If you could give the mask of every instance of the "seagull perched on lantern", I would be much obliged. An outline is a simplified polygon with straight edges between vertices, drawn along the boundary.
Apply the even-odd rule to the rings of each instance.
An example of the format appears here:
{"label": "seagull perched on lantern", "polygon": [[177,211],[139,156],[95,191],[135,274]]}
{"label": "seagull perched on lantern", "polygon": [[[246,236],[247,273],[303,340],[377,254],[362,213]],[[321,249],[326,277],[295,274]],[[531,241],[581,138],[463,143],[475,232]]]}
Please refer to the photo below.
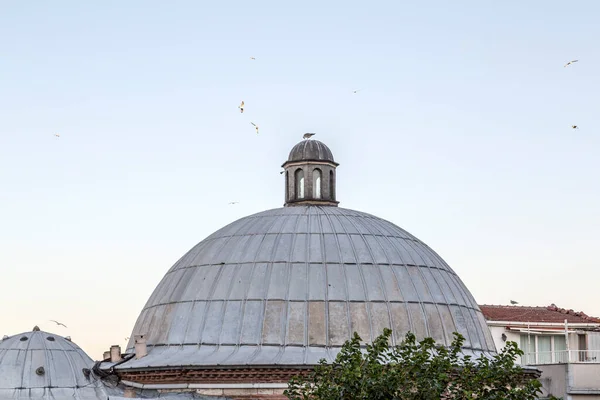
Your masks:
{"label": "seagull perched on lantern", "polygon": [[314,133],[306,133],[303,135],[303,139],[309,139],[316,134]]}

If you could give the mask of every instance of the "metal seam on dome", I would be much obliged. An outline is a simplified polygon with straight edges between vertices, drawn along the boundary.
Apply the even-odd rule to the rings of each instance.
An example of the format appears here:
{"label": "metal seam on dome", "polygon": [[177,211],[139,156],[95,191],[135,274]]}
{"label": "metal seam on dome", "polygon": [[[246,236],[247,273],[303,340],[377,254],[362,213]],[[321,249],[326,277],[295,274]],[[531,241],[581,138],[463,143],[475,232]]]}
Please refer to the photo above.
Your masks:
{"label": "metal seam on dome", "polygon": [[[323,309],[323,314],[325,317],[325,345],[327,357],[332,362],[330,351],[328,350],[331,340],[329,334],[331,321],[329,317],[329,278],[327,268],[327,256],[325,253],[325,238],[320,238],[323,234],[323,228],[320,219],[318,218],[318,214],[310,214],[310,207],[309,210],[309,217],[307,225],[307,230],[311,236],[315,233],[310,233],[311,219],[313,219],[315,224],[320,228],[318,233],[315,234],[319,236],[319,241],[321,253],[321,268],[323,268],[323,275],[325,278],[325,282],[323,282]],[[310,235],[306,248],[306,260],[310,262]],[[318,206],[315,210],[320,210],[323,208]]]}
{"label": "metal seam on dome", "polygon": [[[421,267],[426,267],[437,270],[445,272],[452,275],[456,276],[456,274],[449,271],[442,267],[436,266],[435,265],[431,266],[420,264],[416,264],[408,263],[404,264],[396,263],[392,263],[389,265],[396,266]],[[197,268],[204,268],[216,266],[221,265],[233,265],[231,264],[202,264],[200,265],[192,265],[181,268],[180,270],[190,269]],[[259,261],[256,262],[269,263],[271,262],[276,263],[284,263],[289,261],[281,260],[275,260],[271,261],[267,260]],[[337,264],[344,265],[355,265],[355,263],[344,262],[340,262]],[[317,265],[322,262],[306,262],[307,265]],[[240,265],[253,264],[253,262],[244,262],[240,263],[236,263],[236,265]],[[381,265],[379,264],[363,263],[362,265]],[[330,234],[334,236],[334,234]],[[468,302],[471,303],[471,301]]]}
{"label": "metal seam on dome", "polygon": [[[420,244],[424,244],[418,240],[391,234],[374,234],[371,236],[378,236],[376,237],[382,236],[398,238],[400,238],[407,241],[411,241]],[[223,235],[213,239],[211,239],[211,241],[215,241],[218,239],[223,238],[242,237],[247,235],[245,234],[243,235]],[[271,232],[269,233],[263,233],[266,235],[271,235],[276,234]],[[175,271],[170,271],[165,274],[168,274],[173,272]],[[335,207],[327,207],[332,209]],[[316,206],[309,206],[312,207],[318,207]],[[295,208],[300,208],[298,207],[294,207]],[[292,208],[292,207],[288,207],[288,208]]]}
{"label": "metal seam on dome", "polygon": [[[46,375],[47,383],[48,387],[52,387],[52,375],[51,371],[55,368],[54,358],[48,350],[47,344],[43,337],[43,335],[40,331],[38,336],[42,336],[41,338],[42,348],[44,356],[45,361],[44,365],[48,366],[48,374]],[[60,349],[60,340],[55,342]],[[36,335],[35,331],[32,335],[32,339]],[[52,359],[50,361],[48,356]],[[53,368],[50,368],[51,364]],[[64,357],[67,358],[69,357]]]}
{"label": "metal seam on dome", "polygon": [[[350,298],[348,283],[348,277],[345,268],[343,268],[343,257],[342,253],[341,248],[337,234],[333,234],[336,244],[336,248],[338,252],[340,268],[343,277],[344,283],[344,288],[345,298],[346,302],[349,302]],[[353,334],[352,329],[352,319],[349,304],[346,304],[346,310],[347,328],[348,335],[351,339]],[[334,209],[327,208],[322,210],[330,225],[334,232],[334,225],[332,222],[332,217],[333,212],[329,212]]]}
{"label": "metal seam on dome", "polygon": [[[232,278],[229,283],[229,286],[225,292],[223,299],[218,301],[223,301],[223,311],[219,321],[220,325],[219,333],[215,335],[218,344],[216,349],[218,349],[221,343],[221,337],[223,333],[224,324],[225,320],[225,316],[229,302],[229,298],[235,281],[235,277],[240,267],[240,263],[228,264],[227,263],[222,265],[222,269],[224,269],[230,265],[236,265],[235,270]],[[251,242],[251,237],[244,244],[242,252],[245,253],[249,246]],[[217,284],[218,280],[215,280],[215,284]],[[214,296],[214,290],[211,295]],[[211,300],[216,300],[215,298]]]}
{"label": "metal seam on dome", "polygon": [[[449,292],[455,297],[454,292],[451,287],[447,280],[441,272],[440,270],[435,271],[439,274],[441,279],[447,287]],[[456,332],[460,332],[458,321],[455,314],[450,307],[451,303],[448,303],[449,308],[454,324],[455,324]],[[466,339],[470,345],[473,341],[471,335],[473,334],[466,329],[464,329],[465,334],[463,335]],[[459,311],[463,318],[463,321],[465,318],[464,313],[459,308],[458,312]],[[444,296],[446,296],[446,292],[444,289],[443,292]],[[455,298],[455,302],[457,301]]]}
{"label": "metal seam on dome", "polygon": [[[423,260],[429,273],[430,273],[442,296],[444,300],[445,304],[449,304],[448,299],[444,293],[439,283],[435,278],[433,274],[430,270],[429,264],[432,264],[431,260],[427,257],[427,255],[420,251],[410,240],[405,243],[412,248]],[[449,338],[451,342],[451,335],[448,334],[447,329],[444,324],[444,320],[440,311],[440,305],[436,304],[435,306],[438,313],[438,317],[440,318],[440,322],[444,336],[444,341],[448,346],[452,343],[448,343]],[[435,296],[432,290],[423,270],[421,269],[424,267],[418,267],[421,274],[423,278],[425,283],[428,287],[433,299],[435,299]],[[456,324],[452,316],[452,320],[456,328]],[[428,258],[426,259],[424,257]]]}
{"label": "metal seam on dome", "polygon": [[[426,321],[426,316],[422,304],[423,304],[423,300],[421,295],[413,280],[409,279],[410,283],[413,288],[419,303],[422,306],[420,307],[425,324],[426,337],[429,333],[428,325]],[[388,243],[395,251],[400,259],[405,262],[404,268],[408,276],[410,276],[407,266],[402,254],[394,243],[389,237],[385,236],[383,237]],[[415,323],[413,317],[412,312],[407,303],[407,314],[409,316],[411,327],[410,331],[416,334]],[[400,291],[401,289],[400,282],[400,278],[397,274],[397,271],[392,267],[392,272],[396,278]],[[378,224],[381,222],[377,220]],[[399,243],[402,240],[398,240]]]}
{"label": "metal seam on dome", "polygon": [[[260,245],[254,257],[253,265],[248,284],[244,294],[241,299],[242,303],[240,310],[241,316],[240,318],[238,340],[237,342],[236,349],[231,354],[222,361],[224,364],[228,360],[236,355],[240,348],[243,344],[243,334],[245,310],[248,299],[248,295],[250,291],[251,287],[252,279],[257,263],[256,259],[260,251]],[[270,224],[268,229],[270,229],[276,224],[277,220],[273,219],[272,223]],[[266,238],[266,233],[263,237],[263,241],[261,241],[261,246],[264,242],[264,238]]]}
{"label": "metal seam on dome", "polygon": [[[477,340],[482,346],[480,334],[482,332],[477,328],[478,322],[473,316],[472,310],[474,311],[472,302],[467,298],[466,299],[463,291],[454,279],[455,279],[455,275],[449,275],[451,282],[456,288],[463,299],[464,304],[472,306],[469,309],[468,315],[466,317],[463,311],[463,316],[465,317],[465,321],[468,326],[467,318],[471,320],[472,325],[477,333]],[[475,346],[475,341],[471,340],[471,345]]]}
{"label": "metal seam on dome", "polygon": [[[229,287],[224,296],[224,309],[223,314],[221,320],[221,327],[220,331],[218,335],[218,340],[219,346],[224,344],[223,337],[223,333],[225,325],[225,317],[229,309],[231,302],[237,302],[240,300],[231,300],[231,293],[235,285],[235,282],[238,278],[238,276],[243,268],[241,264],[237,263],[236,262],[235,267],[231,280],[231,283]],[[236,329],[241,331],[241,323],[238,315]],[[240,308],[238,312],[241,312],[241,303]],[[250,243],[250,241],[247,242]]]}
{"label": "metal seam on dome", "polygon": [[[489,353],[489,349],[482,347],[477,347],[474,346],[470,347],[463,347],[463,349],[479,351]],[[255,344],[251,345],[249,344],[244,346],[253,347],[282,347],[277,344],[267,344],[257,345]],[[158,344],[153,346],[157,348],[164,350],[161,354],[170,348],[173,348],[173,346],[166,344]],[[220,347],[236,347],[239,345],[233,344],[224,344]],[[291,347],[304,348],[307,346],[299,345],[294,345],[292,344],[288,346]],[[344,345],[331,345],[332,348],[341,349]],[[208,343],[208,342],[204,344],[207,346],[216,346],[216,343]],[[323,348],[326,346],[320,345],[310,346],[315,348]],[[183,346],[195,346],[195,344],[191,343],[187,343]],[[128,366],[126,365],[120,365],[119,368],[120,369]],[[298,365],[296,364],[282,364],[285,365]],[[361,347],[365,348],[365,345],[361,345]],[[270,363],[263,365],[272,365]],[[222,366],[227,364],[221,363]],[[256,365],[262,365],[261,363]]]}
{"label": "metal seam on dome", "polygon": [[[428,315],[424,306],[425,302],[421,301],[421,309],[423,313],[427,335],[429,337],[435,337],[431,331],[430,326],[428,319]],[[416,267],[416,273],[420,276],[421,280],[427,291],[427,293],[431,298],[434,302],[434,297],[432,292],[421,270],[421,267]],[[403,241],[399,241],[393,244],[394,245],[402,246],[407,253],[409,258],[412,259],[414,264],[417,265],[417,262],[414,257],[406,247],[407,243]],[[421,294],[425,294],[418,290],[417,291],[418,296],[422,299]],[[407,269],[410,276],[410,270]]]}
{"label": "metal seam on dome", "polygon": [[[260,321],[257,334],[257,347],[255,351],[250,355],[247,362],[248,365],[250,361],[255,359],[259,354],[261,349],[261,345],[264,345],[262,338],[262,332],[264,328],[264,319],[266,315],[266,310],[268,303],[268,298],[267,300],[269,285],[272,272],[272,264],[270,269],[267,263],[267,273],[269,275],[265,277],[265,282],[269,282],[265,287],[261,302],[262,304],[261,310],[261,314],[259,317],[259,321]],[[286,225],[283,223],[277,236],[278,239],[281,234],[281,230]],[[276,246],[273,246],[272,253],[272,258],[276,250]],[[270,228],[274,227],[276,222],[275,218]],[[240,339],[239,345],[242,346],[242,342]],[[256,252],[255,260],[259,252]]]}
{"label": "metal seam on dome", "polygon": [[[307,347],[309,342],[308,335],[308,305],[309,267],[307,266],[305,271],[306,283],[304,290],[304,300],[300,301],[303,305],[302,325],[303,329],[302,347]],[[296,237],[294,234],[290,249],[288,259],[288,268],[290,269],[286,284],[288,289],[286,292],[286,317],[287,317],[287,310],[289,307],[291,302],[289,299],[289,290],[291,286],[292,273],[291,269],[294,265],[293,261],[293,257],[295,246]],[[284,340],[284,347],[288,345],[287,340],[289,325],[289,318],[285,319],[287,323]],[[300,219],[301,214],[291,213],[297,217],[294,225],[295,227],[294,232],[296,232]],[[278,233],[278,238],[283,234],[282,229],[287,224],[283,223]],[[302,355],[305,363],[306,352]],[[276,254],[276,249],[273,249],[272,255]]]}
{"label": "metal seam on dome", "polygon": [[[288,311],[290,304],[290,299],[289,301],[291,282],[293,261],[293,256],[295,248],[297,235],[296,235],[302,214],[298,213],[299,214],[291,214],[297,216],[294,226],[294,232],[287,262],[288,274],[286,281],[287,289],[285,293],[285,311],[284,309],[285,318],[281,323],[285,322],[285,327],[283,330],[282,346],[284,350],[287,345],[287,340],[289,325],[289,320]],[[303,341],[303,346],[309,346],[309,334],[308,329],[309,312],[308,308],[309,294],[309,277],[310,269],[307,264],[306,271],[306,282],[303,305],[303,326],[304,330]],[[283,357],[283,352],[279,357],[275,357],[277,362]],[[274,258],[276,252],[276,248],[274,248],[272,254]],[[278,238],[284,233],[280,230],[278,234]],[[307,220],[307,232],[309,232],[308,226],[309,225]],[[286,224],[281,224],[281,230],[285,225]],[[304,364],[305,362],[306,352],[305,350],[304,359]],[[304,210],[304,215],[306,215],[306,210]]]}
{"label": "metal seam on dome", "polygon": [[[201,340],[207,316],[208,306],[209,302],[206,302],[199,331],[200,333],[200,337],[198,341],[198,347],[201,347]],[[209,290],[206,297],[207,301],[211,297],[214,290],[214,286],[216,282],[217,282],[221,272],[220,268],[217,274],[214,279],[213,284]],[[221,252],[234,236],[231,236],[224,240],[221,246],[217,252],[215,252],[215,257],[218,259]],[[186,329],[183,336],[185,341],[189,327],[190,323],[189,320],[186,325]],[[193,309],[198,301],[196,298],[194,298],[192,308]],[[242,223],[242,228],[244,225]],[[191,285],[191,279],[190,282]]]}
{"label": "metal seam on dome", "polygon": [[[350,223],[355,227],[364,243],[370,255],[373,262],[372,266],[378,266],[375,267],[377,275],[378,276],[381,289],[387,307],[386,308],[388,315],[388,320],[390,329],[392,329],[393,321],[391,311],[388,305],[389,303],[389,298],[383,281],[383,277],[379,268],[377,261],[369,244],[365,237],[358,228],[355,221],[349,220],[351,218],[345,217],[348,221]],[[391,336],[392,344],[395,344],[395,340],[394,335]],[[370,232],[369,228],[365,226],[361,226],[366,229],[365,230]],[[380,333],[374,336],[376,337],[380,335]],[[367,299],[370,301],[372,299]]]}
{"label": "metal seam on dome", "polygon": [[[359,274],[363,287],[365,301],[365,305],[369,326],[370,343],[374,341],[373,333],[372,319],[373,320],[371,309],[368,305],[369,299],[368,286],[366,282],[362,268],[360,268],[360,260],[354,244],[351,239],[350,235],[344,225],[340,221],[340,225],[344,230],[350,244],[350,246],[354,255],[354,258],[357,262],[356,263]],[[340,219],[340,213],[336,217]]]}
{"label": "metal seam on dome", "polygon": [[480,325],[480,321],[476,318],[477,311],[473,310],[469,310],[469,314],[473,323],[474,328],[477,332],[479,344],[483,348],[485,344],[486,349],[487,348],[487,344],[485,341],[484,334]]}
{"label": "metal seam on dome", "polygon": [[[429,269],[428,261],[432,260],[425,259],[423,253],[420,253],[410,240],[402,244],[411,248],[423,261],[424,267],[418,267],[417,269],[422,279],[424,284],[427,288],[431,296],[435,301],[435,295],[430,283],[425,274],[423,268]],[[448,337],[443,321],[443,320],[438,303],[435,305],[442,329],[444,340],[445,343]],[[435,279],[436,278],[432,276],[436,284],[441,291],[439,284]],[[442,293],[445,303],[448,304],[447,299]],[[448,345],[451,343],[446,343]]]}
{"label": "metal seam on dome", "polygon": [[[404,308],[406,310],[406,314],[408,319],[409,325],[412,329],[413,325],[412,316],[409,308],[408,307],[408,303],[398,280],[398,278],[393,268],[392,268],[394,264],[391,261],[390,255],[388,253],[387,249],[378,242],[376,242],[378,246],[380,246],[387,260],[390,271],[397,285],[397,288],[403,300]],[[372,227],[369,227],[367,223],[363,226],[372,234]],[[396,335],[392,335],[393,343],[397,342],[396,341]],[[390,318],[390,323],[393,324],[395,318]],[[389,303],[394,304],[391,300]],[[375,226],[378,227],[378,225]]]}
{"label": "metal seam on dome", "polygon": [[[306,211],[302,214],[298,214],[294,226],[294,233],[288,259],[289,260],[286,264],[288,269],[287,288],[285,295],[284,310],[282,310],[284,318],[279,323],[286,326],[282,327],[282,331],[282,348],[284,351],[286,342],[287,330],[289,327],[288,309],[290,304],[289,299],[289,290],[291,286],[291,269],[294,251],[295,249],[298,228],[302,216],[305,215],[308,221],[308,217]],[[308,302],[307,304],[308,294],[305,294],[305,311],[304,315],[305,327],[305,346],[309,346],[309,342],[306,335],[308,335]],[[283,351],[275,357],[274,362],[277,363],[283,355]],[[272,253],[273,257],[276,252],[276,248],[274,248]],[[307,220],[307,233],[309,230],[309,223]],[[307,278],[307,288],[309,285],[309,281]],[[307,266],[307,274],[309,274],[309,269]],[[306,252],[308,252],[308,243]],[[282,230],[283,228],[285,225],[282,225]]]}
{"label": "metal seam on dome", "polygon": [[[389,303],[396,304],[404,304],[402,303],[411,304],[426,304],[437,305],[435,304],[444,305],[450,305],[460,307],[477,312],[479,309],[465,305],[462,305],[456,302],[448,303],[432,301],[410,300],[405,300],[403,301],[389,301]],[[183,303],[206,302],[212,303],[213,302],[223,301],[221,298],[216,300],[203,300],[199,301],[191,300],[184,300],[176,303]],[[359,300],[330,300],[330,302],[336,303],[340,302],[357,303],[361,303],[365,301]],[[149,309],[158,307],[162,307],[171,304],[177,304],[175,303],[159,303],[149,307]],[[368,302],[379,303],[385,303],[385,300],[371,300]],[[289,300],[289,302],[294,303],[304,302],[306,300]],[[249,301],[259,301],[262,299],[256,298],[248,298]],[[283,301],[285,298],[277,298],[273,299]],[[323,301],[324,300],[311,300],[315,302]],[[240,300],[233,300],[236,301],[242,301]],[[15,351],[12,348],[11,351]]]}
{"label": "metal seam on dome", "polygon": [[[75,381],[74,380],[74,385],[78,387],[78,383],[77,380],[78,374],[76,369],[73,364],[73,360],[69,357],[64,357],[66,358],[70,368],[72,372],[72,376]],[[60,340],[56,342],[60,348],[63,352],[67,350],[64,347],[65,341],[61,340]]]}
{"label": "metal seam on dome", "polygon": [[[269,290],[271,283],[271,277],[273,273],[273,262],[267,262],[267,270],[265,278],[265,282],[264,291],[260,301],[262,303],[259,327],[257,334],[257,349],[249,357],[250,362],[258,357],[263,345],[263,334],[266,315],[267,317],[267,308],[269,304]],[[277,251],[277,246],[273,246],[271,250],[271,259],[273,259],[276,251]],[[276,238],[280,238],[282,233],[281,230],[285,225],[285,221],[281,226]],[[269,228],[271,228],[275,225],[276,221],[275,219]],[[293,252],[294,248],[292,241],[292,246],[290,246],[290,251]],[[297,225],[299,218],[296,216],[295,224]],[[255,258],[258,254],[258,250],[257,252]]]}
{"label": "metal seam on dome", "polygon": [[[21,372],[21,383],[20,387],[25,387],[24,381],[25,377],[25,370],[26,364],[24,361],[23,366],[23,368]],[[27,355],[29,351],[29,348],[32,342],[33,341],[29,340],[28,339],[26,349],[24,354]]]}
{"label": "metal seam on dome", "polygon": [[[200,333],[200,340],[198,340],[198,347],[200,348],[202,344],[202,339],[209,313],[210,305],[213,302],[206,301],[204,308],[204,312],[202,318],[202,320],[199,331]],[[207,300],[211,298],[214,292],[216,284],[218,281],[222,273],[222,269],[223,265],[221,264],[213,281],[208,291],[206,298]],[[207,357],[215,353],[217,349],[215,349],[211,354],[207,355]]]}

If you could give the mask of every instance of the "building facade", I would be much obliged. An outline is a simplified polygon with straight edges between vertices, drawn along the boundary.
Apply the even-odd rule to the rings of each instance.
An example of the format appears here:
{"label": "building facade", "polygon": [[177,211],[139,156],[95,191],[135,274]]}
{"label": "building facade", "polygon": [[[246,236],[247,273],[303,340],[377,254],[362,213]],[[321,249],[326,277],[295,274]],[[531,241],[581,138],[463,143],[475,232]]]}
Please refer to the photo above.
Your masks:
{"label": "building facade", "polygon": [[537,307],[490,305],[481,305],[480,307],[488,323],[497,350],[501,351],[507,341],[516,342],[524,354],[517,362],[525,366],[533,366],[542,371],[541,381],[543,385],[545,396],[552,395],[566,399],[600,399],[600,319],[588,316],[584,313],[560,308],[553,304],[547,307]]}

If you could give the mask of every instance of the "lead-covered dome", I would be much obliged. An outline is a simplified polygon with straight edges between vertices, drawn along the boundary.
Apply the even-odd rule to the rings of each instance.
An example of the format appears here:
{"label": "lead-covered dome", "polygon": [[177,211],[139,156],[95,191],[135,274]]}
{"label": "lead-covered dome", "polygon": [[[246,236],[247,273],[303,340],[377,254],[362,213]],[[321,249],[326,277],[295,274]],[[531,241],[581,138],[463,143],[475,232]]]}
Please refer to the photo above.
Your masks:
{"label": "lead-covered dome", "polygon": [[43,398],[64,400],[68,399],[97,400],[107,398],[104,386],[95,378],[91,372],[94,362],[84,351],[71,341],[58,335],[41,331],[36,327],[33,331],[10,336],[5,336],[0,343],[0,399],[25,398]]}
{"label": "lead-covered dome", "polygon": [[328,161],[335,163],[333,155],[330,149],[323,143],[317,140],[310,139],[308,140],[303,140],[293,147],[288,156],[288,162],[299,161]]}
{"label": "lead-covered dome", "polygon": [[[466,337],[465,352],[469,354],[494,353],[495,348],[483,315],[473,297],[453,270],[431,249],[417,238],[390,222],[365,213],[341,208],[314,205],[273,209],[240,219],[215,232],[190,250],[170,269],[154,291],[138,318],[131,337],[145,333],[148,346],[148,356],[123,364],[120,369],[168,366],[225,366],[314,365],[322,358],[332,361],[343,344],[356,330],[364,340],[371,341],[387,326],[393,329],[396,344],[411,330],[419,339],[428,336],[443,344],[449,344],[456,330]],[[134,350],[131,341],[127,350]]]}

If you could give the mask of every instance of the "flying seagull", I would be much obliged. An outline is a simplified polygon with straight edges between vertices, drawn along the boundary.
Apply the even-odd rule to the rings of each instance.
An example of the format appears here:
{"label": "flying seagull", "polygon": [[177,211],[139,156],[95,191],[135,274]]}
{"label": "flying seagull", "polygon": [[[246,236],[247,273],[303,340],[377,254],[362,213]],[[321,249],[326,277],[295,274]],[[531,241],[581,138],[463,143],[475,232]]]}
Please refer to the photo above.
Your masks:
{"label": "flying seagull", "polygon": [[353,94],[357,94],[358,92],[362,90],[363,89],[355,89],[357,90],[353,90]]}
{"label": "flying seagull", "polygon": [[50,321],[55,323],[59,326],[62,326],[66,328],[68,327],[66,325],[55,320],[50,320]]}
{"label": "flying seagull", "polygon": [[244,111],[244,103],[245,105],[244,101],[241,101],[241,104],[237,107],[240,108],[240,112],[243,113]]}
{"label": "flying seagull", "polygon": [[256,58],[254,57],[250,57],[251,60],[256,60]]}
{"label": "flying seagull", "polygon": [[306,133],[303,135],[303,139],[309,139],[316,134],[314,133]]}
{"label": "flying seagull", "polygon": [[255,128],[256,130],[257,135],[259,133],[259,129],[258,125],[254,124],[256,123],[250,122]]}
{"label": "flying seagull", "polygon": [[58,134],[54,134],[55,137],[59,138],[61,136]]}
{"label": "flying seagull", "polygon": [[237,201],[232,201],[234,202],[230,202],[227,204],[232,205],[240,203]]}
{"label": "flying seagull", "polygon": [[511,300],[510,299],[510,303],[513,305],[519,304],[517,301]]}
{"label": "flying seagull", "polygon": [[566,67],[576,62],[578,62],[578,60],[574,60],[570,61],[563,66]]}
{"label": "flying seagull", "polygon": [[578,129],[580,128],[576,125],[572,125],[571,128],[574,129]]}

